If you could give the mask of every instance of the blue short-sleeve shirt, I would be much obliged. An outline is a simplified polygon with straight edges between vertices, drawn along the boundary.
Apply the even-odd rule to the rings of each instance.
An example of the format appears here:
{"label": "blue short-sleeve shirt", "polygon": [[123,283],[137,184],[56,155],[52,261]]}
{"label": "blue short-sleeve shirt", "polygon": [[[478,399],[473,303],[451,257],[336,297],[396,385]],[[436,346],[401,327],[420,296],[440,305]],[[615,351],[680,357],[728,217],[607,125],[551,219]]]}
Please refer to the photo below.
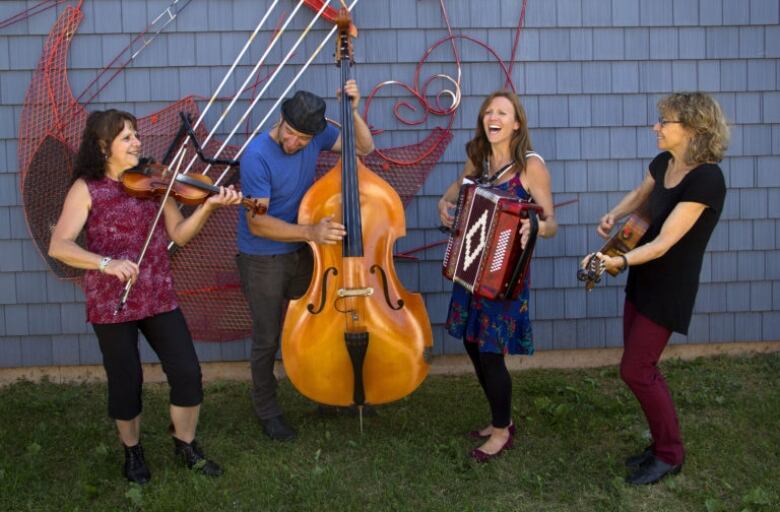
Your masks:
{"label": "blue short-sleeve shirt", "polygon": [[[321,151],[330,150],[338,138],[340,130],[329,124],[324,131],[317,135],[301,150],[291,155],[284,152],[279,144],[272,139],[268,132],[263,132],[250,142],[241,157],[240,163],[241,191],[246,196],[254,198],[270,198],[267,214],[289,223],[296,223],[298,211],[303,196],[314,182],[317,159]],[[238,248],[240,252],[255,255],[266,255],[283,254],[295,251],[302,246],[301,242],[280,242],[253,235],[249,230],[246,214],[243,209],[239,215],[238,234]]]}

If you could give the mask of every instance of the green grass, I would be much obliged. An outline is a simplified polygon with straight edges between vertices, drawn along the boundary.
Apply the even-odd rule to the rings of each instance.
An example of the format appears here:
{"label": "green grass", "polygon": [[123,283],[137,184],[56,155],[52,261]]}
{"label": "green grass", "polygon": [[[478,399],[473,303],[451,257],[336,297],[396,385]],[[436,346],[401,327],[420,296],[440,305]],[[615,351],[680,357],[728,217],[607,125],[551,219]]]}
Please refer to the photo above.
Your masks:
{"label": "green grass", "polygon": [[483,466],[467,460],[466,453],[477,444],[463,433],[488,422],[487,407],[474,377],[430,377],[417,392],[401,401],[378,408],[378,416],[365,418],[365,432],[361,436],[356,418],[345,415],[323,417],[285,381],[280,388],[281,400],[300,437],[293,444],[268,441],[251,412],[248,383],[209,383],[198,436],[207,453],[227,470],[222,478],[210,479],[189,473],[175,462],[167,429],[167,387],[146,386],[143,444],[154,479],[144,488],[129,484],[121,477],[122,455],[112,422],[105,415],[105,386],[21,382],[0,390],[0,511],[146,510],[151,511],[249,510],[550,511],[767,511],[780,509],[780,353],[750,357],[702,359],[664,363],[663,368],[675,396],[688,454],[682,473],[655,486],[632,488],[624,484],[623,457],[641,450],[647,442],[646,424],[636,401],[619,379],[616,368],[580,370],[530,370],[514,374],[514,418],[519,428],[515,449]]}

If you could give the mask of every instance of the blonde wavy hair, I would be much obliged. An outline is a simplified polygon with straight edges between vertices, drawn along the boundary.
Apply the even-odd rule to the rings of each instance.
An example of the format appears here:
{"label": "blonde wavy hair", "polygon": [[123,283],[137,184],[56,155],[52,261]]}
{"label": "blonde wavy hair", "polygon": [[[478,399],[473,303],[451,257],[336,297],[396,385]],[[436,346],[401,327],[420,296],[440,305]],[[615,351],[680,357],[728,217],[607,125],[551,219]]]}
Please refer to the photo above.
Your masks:
{"label": "blonde wavy hair", "polygon": [[683,126],[693,133],[684,157],[686,164],[716,163],[722,160],[728,146],[729,138],[729,130],[726,119],[717,101],[707,94],[699,92],[683,92],[672,94],[661,99],[657,104],[658,111],[664,117],[676,116]]}

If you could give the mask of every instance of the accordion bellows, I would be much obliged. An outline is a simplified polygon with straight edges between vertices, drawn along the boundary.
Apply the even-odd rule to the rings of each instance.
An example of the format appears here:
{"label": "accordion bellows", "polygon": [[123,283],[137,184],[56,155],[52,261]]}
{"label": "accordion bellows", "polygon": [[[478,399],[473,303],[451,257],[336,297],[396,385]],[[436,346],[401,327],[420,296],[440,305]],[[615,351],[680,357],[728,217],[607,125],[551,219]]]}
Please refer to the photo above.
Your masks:
{"label": "accordion bellows", "polygon": [[[540,206],[494,189],[482,187],[472,184],[465,184],[461,188],[456,208],[455,218],[443,260],[443,276],[462,285],[471,293],[492,300],[516,299],[522,291],[538,232],[538,215],[543,214]],[[520,248],[520,232],[521,220],[529,217],[531,224],[531,232],[525,248]]]}

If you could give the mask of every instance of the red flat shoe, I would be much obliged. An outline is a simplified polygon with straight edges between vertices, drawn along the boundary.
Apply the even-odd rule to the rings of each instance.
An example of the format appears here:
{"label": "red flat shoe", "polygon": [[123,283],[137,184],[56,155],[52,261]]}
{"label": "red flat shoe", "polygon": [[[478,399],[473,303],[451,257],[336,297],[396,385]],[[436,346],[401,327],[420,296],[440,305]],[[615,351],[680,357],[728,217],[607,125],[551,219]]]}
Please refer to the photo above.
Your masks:
{"label": "red flat shoe", "polygon": [[473,449],[470,453],[469,456],[477,462],[479,463],[483,463],[487,462],[492,459],[498,457],[503,451],[513,448],[513,435],[510,434],[509,438],[507,440],[501,448],[497,452],[493,454],[489,454],[478,448]]}
{"label": "red flat shoe", "polygon": [[[473,430],[467,433],[468,438],[477,439],[484,439],[490,437],[490,435],[482,435],[479,430]],[[516,432],[515,424],[510,424],[508,428],[510,436],[514,436]]]}

